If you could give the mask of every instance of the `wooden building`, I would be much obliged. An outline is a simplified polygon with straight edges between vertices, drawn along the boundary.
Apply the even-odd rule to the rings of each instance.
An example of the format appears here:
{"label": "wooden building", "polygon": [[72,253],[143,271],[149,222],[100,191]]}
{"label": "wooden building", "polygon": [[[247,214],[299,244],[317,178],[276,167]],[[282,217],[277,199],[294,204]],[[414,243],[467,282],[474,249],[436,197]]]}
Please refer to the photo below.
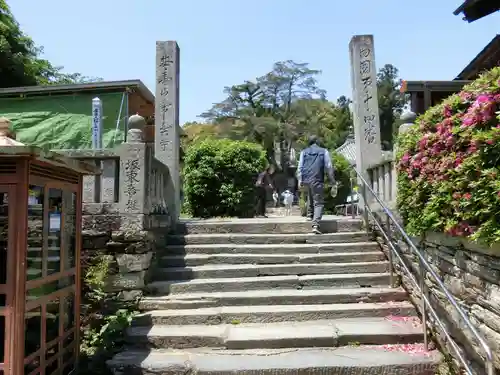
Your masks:
{"label": "wooden building", "polygon": [[103,136],[103,147],[111,148],[123,142],[126,136],[126,128],[129,116],[138,114],[147,119],[154,116],[154,94],[139,80],[125,80],[121,81],[95,82],[91,83],[4,88],[0,89],[0,115],[8,118],[12,121],[13,127],[19,140],[23,143],[47,149],[76,149],[91,148],[92,99],[96,97],[100,98],[103,106],[102,132]]}
{"label": "wooden building", "polygon": [[402,87],[402,91],[410,95],[411,109],[415,114],[422,114],[429,108],[439,103],[444,99],[449,96],[460,91],[463,86],[476,79],[482,71],[488,70],[500,65],[500,35],[496,35],[483,49],[457,76],[454,80],[448,81],[404,81]]}
{"label": "wooden building", "polygon": [[82,185],[83,175],[100,173],[95,166],[17,142],[7,119],[0,117],[0,375],[56,375],[68,375],[76,368],[79,346],[80,299],[81,291],[80,258],[82,202]]}
{"label": "wooden building", "polygon": [[497,11],[500,9],[500,0],[466,0],[463,4],[454,11],[454,15],[458,15],[461,13],[464,15],[463,19],[470,23],[476,21]]}
{"label": "wooden building", "polygon": [[[500,35],[496,35],[491,41],[457,76],[454,80],[448,81],[403,81],[401,91],[409,94],[411,103],[411,111],[417,114],[423,114],[428,108],[437,104],[447,97],[462,90],[463,86],[476,79],[482,71],[488,70],[500,65]],[[466,0],[463,4],[454,11],[454,15],[463,14],[466,21],[473,22],[494,13],[500,9],[500,0]]]}

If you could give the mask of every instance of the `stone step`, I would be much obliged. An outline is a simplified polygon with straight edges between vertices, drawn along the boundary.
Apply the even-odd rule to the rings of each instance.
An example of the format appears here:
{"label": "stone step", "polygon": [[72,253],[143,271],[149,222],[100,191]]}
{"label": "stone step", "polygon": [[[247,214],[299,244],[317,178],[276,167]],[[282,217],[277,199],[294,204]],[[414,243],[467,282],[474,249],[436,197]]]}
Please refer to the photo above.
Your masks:
{"label": "stone step", "polygon": [[207,292],[233,292],[253,290],[276,289],[312,289],[338,287],[371,287],[382,286],[384,287],[389,285],[389,273],[357,273],[359,274],[311,275],[299,276],[295,275],[285,276],[272,276],[233,278],[222,278],[168,281],[156,281],[148,284],[147,288],[151,294],[160,295],[182,293]]}
{"label": "stone step", "polygon": [[418,317],[390,317],[360,318],[300,322],[235,324],[209,325],[155,325],[151,327],[130,327],[127,332],[127,342],[131,345],[138,347],[159,348],[175,348],[180,349],[202,347],[216,347],[230,349],[268,349],[314,347],[330,347],[350,345],[369,345],[410,344],[423,341],[423,328]]}
{"label": "stone step", "polygon": [[280,256],[299,256],[302,254],[325,254],[338,253],[345,254],[349,253],[374,252],[380,252],[380,248],[377,242],[363,242],[337,243],[332,243],[289,244],[211,244],[189,245],[171,245],[164,251],[168,256],[185,255],[207,255],[205,256],[215,255],[219,257],[226,254],[241,256],[242,254],[249,255],[260,255],[269,256],[273,255]]}
{"label": "stone step", "polygon": [[181,267],[163,268],[155,270],[154,277],[155,280],[189,280],[193,279],[226,278],[258,277],[267,276],[293,275],[336,274],[344,274],[388,272],[389,268],[389,262],[385,261],[379,261],[377,262],[323,263],[317,264],[313,263],[293,264],[258,265],[248,264],[224,265],[210,265],[187,267]]}
{"label": "stone step", "polygon": [[194,293],[154,297],[146,297],[141,300],[139,306],[142,311],[166,309],[183,309],[209,307],[232,306],[261,305],[292,305],[315,304],[336,304],[343,303],[405,301],[408,296],[403,288],[339,288],[335,289],[303,290],[297,289],[284,289],[254,290],[238,292],[200,293]]}
{"label": "stone step", "polygon": [[221,233],[211,234],[168,235],[166,238],[167,245],[195,245],[212,244],[216,245],[225,244],[319,244],[323,243],[327,244],[340,243],[365,242],[372,240],[372,235],[363,231],[356,232],[334,233],[329,233],[318,235],[310,233],[270,234]]}
{"label": "stone step", "polygon": [[187,374],[208,375],[277,375],[333,375],[356,374],[427,375],[434,375],[442,359],[438,351],[420,352],[422,344],[414,346],[417,354],[405,352],[406,346],[349,346],[337,348],[264,349],[260,350],[193,349],[187,350],[166,349],[150,350],[127,350],[116,355],[106,363],[116,374],[125,375],[183,375]]}
{"label": "stone step", "polygon": [[[286,210],[284,206],[276,207],[272,206],[268,206],[266,209],[266,215],[274,217],[285,217],[285,214]],[[301,212],[301,210],[299,206],[293,205],[289,217],[295,217],[300,218],[302,217]]]}
{"label": "stone step", "polygon": [[202,254],[172,255],[164,256],[159,259],[159,263],[160,267],[187,267],[220,264],[229,264],[233,265],[240,264],[269,264],[293,264],[316,263],[343,263],[360,261],[367,262],[384,261],[386,258],[383,252],[379,250],[378,251],[322,254],[300,253],[282,254],[278,253],[258,254],[236,253]]}
{"label": "stone step", "polygon": [[[260,219],[223,219],[193,220],[185,221],[178,224],[175,229],[175,233],[188,234],[239,233],[251,234],[296,233],[310,233],[312,228],[311,222],[301,217],[286,217],[284,218]],[[362,220],[342,217],[338,217],[331,219],[329,218],[322,221],[320,225],[322,232],[329,233],[359,231],[362,227]]]}
{"label": "stone step", "polygon": [[268,323],[294,321],[301,321],[335,319],[359,317],[385,317],[390,315],[399,316],[415,316],[416,312],[414,306],[408,302],[367,303],[343,304],[294,305],[242,306],[226,306],[214,308],[206,308],[178,310],[155,310],[137,315],[133,322],[134,326],[171,325],[207,325],[253,323]]}

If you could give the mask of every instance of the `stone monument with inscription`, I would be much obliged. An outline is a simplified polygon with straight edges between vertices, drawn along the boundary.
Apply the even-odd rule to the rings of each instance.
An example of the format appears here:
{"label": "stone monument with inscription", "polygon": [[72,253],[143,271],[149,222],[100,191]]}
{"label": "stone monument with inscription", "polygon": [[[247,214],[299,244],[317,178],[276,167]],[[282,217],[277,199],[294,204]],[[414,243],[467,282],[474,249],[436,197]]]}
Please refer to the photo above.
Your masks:
{"label": "stone monument with inscription", "polygon": [[174,41],[156,41],[156,80],[155,103],[155,141],[154,150],[156,159],[166,165],[169,170],[169,180],[168,186],[171,187],[169,192],[168,207],[172,220],[176,221],[179,217],[180,211],[180,174],[179,167],[180,150],[179,109],[179,45]]}
{"label": "stone monument with inscription", "polygon": [[376,164],[381,160],[382,156],[380,133],[379,112],[377,93],[377,86],[376,82],[377,74],[375,62],[374,39],[372,35],[356,35],[351,39],[349,47],[350,52],[351,74],[353,106],[352,105],[356,150],[356,168],[361,175],[368,181],[367,169],[372,165]]}

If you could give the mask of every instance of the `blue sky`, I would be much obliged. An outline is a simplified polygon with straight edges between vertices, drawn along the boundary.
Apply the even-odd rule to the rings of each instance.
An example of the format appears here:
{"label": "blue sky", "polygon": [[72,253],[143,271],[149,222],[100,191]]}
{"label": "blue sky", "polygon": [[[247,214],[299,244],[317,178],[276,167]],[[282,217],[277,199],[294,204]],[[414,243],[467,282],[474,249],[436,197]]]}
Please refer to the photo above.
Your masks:
{"label": "blue sky", "polygon": [[68,72],[80,72],[85,75],[101,77],[106,80],[140,79],[154,92],[155,40],[175,40],[180,44],[181,56],[180,123],[194,120],[213,103],[223,99],[222,87],[243,82],[268,72],[276,61],[292,59],[298,62],[309,62],[311,68],[322,70],[320,86],[327,90],[329,99],[351,94],[348,45],[352,34],[373,34],[375,38],[376,63],[378,67],[390,62],[399,69],[401,78],[412,80],[445,80],[454,78],[500,30],[500,12],[470,24],[451,14],[464,0],[422,0],[415,2],[396,0],[254,0],[250,2],[239,0],[93,0],[79,1],[57,0],[9,0],[9,5],[24,31],[45,48],[45,57],[57,65],[63,65]]}

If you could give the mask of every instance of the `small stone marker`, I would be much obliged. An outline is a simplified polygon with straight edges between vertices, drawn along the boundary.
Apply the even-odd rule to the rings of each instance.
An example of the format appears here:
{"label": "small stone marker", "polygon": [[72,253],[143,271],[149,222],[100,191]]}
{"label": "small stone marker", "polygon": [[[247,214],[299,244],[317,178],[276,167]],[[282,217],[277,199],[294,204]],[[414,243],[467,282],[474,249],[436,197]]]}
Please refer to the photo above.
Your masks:
{"label": "small stone marker", "polygon": [[168,200],[169,204],[169,211],[172,217],[173,222],[178,221],[180,210],[180,190],[179,161],[180,153],[179,110],[179,49],[178,44],[174,41],[156,41],[156,81],[155,104],[155,157],[169,168],[169,178],[168,185],[171,189]]}

